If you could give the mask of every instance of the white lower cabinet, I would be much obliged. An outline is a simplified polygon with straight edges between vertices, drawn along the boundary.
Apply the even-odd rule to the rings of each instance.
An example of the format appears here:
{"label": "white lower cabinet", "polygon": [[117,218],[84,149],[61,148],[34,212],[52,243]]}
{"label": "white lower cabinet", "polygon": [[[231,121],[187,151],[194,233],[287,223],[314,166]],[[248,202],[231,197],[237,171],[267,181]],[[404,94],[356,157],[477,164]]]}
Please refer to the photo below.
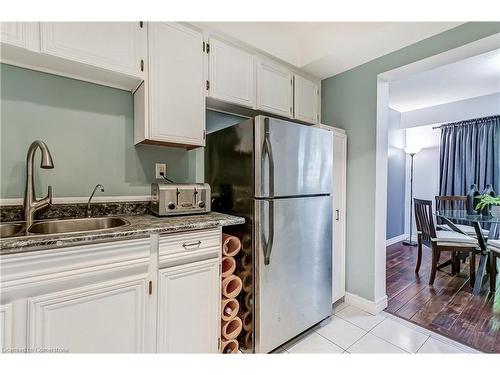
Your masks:
{"label": "white lower cabinet", "polygon": [[23,352],[68,351],[72,353],[117,353],[178,352],[218,353],[220,326],[220,254],[221,228],[186,232],[146,238],[7,255],[0,256],[0,347],[6,352]]}
{"label": "white lower cabinet", "polygon": [[346,257],[345,251],[346,245],[346,190],[347,168],[347,136],[344,129],[333,128],[334,141],[333,150],[333,210],[334,214],[333,229],[333,286],[332,290],[333,292],[332,301],[334,303],[344,297],[346,292],[346,269],[345,271]]}
{"label": "white lower cabinet", "polygon": [[6,304],[0,306],[0,349],[4,350],[12,347],[12,331],[13,327],[12,320],[12,304]]}
{"label": "white lower cabinet", "polygon": [[212,259],[161,269],[158,276],[159,289],[158,306],[158,352],[181,353],[218,353],[220,308],[219,259],[213,257]]}
{"label": "white lower cabinet", "polygon": [[93,284],[75,289],[65,290],[28,299],[28,347],[33,350],[46,349],[63,349],[72,353],[144,353],[146,336],[146,326],[147,292],[148,274],[131,277]]}
{"label": "white lower cabinet", "polygon": [[346,218],[346,190],[347,168],[347,135],[344,129],[337,128],[321,124],[317,125],[317,127],[331,131],[333,134],[333,148],[332,152],[333,162],[332,164],[333,168],[332,174],[333,178],[332,188],[333,204],[333,225],[332,230],[333,234],[332,243],[332,283],[332,304],[345,297],[346,291]]}

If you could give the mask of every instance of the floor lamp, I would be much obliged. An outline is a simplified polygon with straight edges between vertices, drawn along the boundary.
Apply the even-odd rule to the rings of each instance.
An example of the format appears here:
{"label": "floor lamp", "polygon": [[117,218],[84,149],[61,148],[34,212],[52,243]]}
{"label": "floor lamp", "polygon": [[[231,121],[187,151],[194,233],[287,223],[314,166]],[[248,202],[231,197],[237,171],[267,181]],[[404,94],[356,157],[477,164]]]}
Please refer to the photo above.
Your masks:
{"label": "floor lamp", "polygon": [[410,155],[411,159],[410,176],[410,198],[409,202],[410,206],[409,223],[409,229],[410,231],[408,240],[403,241],[403,244],[409,246],[415,246],[418,244],[412,240],[412,234],[413,212],[413,187],[414,165],[414,157],[421,149],[420,147],[412,146],[410,147],[405,147],[404,150],[406,154]]}

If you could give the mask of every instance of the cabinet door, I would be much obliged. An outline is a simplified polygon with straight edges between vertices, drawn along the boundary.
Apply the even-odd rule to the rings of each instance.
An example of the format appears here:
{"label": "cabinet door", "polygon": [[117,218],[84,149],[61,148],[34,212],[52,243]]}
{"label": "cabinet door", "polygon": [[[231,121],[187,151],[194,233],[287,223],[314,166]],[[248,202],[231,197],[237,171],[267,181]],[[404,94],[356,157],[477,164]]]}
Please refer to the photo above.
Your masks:
{"label": "cabinet door", "polygon": [[223,101],[253,108],[255,107],[256,94],[255,91],[255,69],[254,56],[247,52],[215,39],[210,39],[209,66],[209,96]]}
{"label": "cabinet door", "polygon": [[334,212],[333,229],[333,290],[332,301],[333,303],[345,296],[345,220],[346,198],[346,165],[347,139],[346,135],[337,131],[333,131],[334,136],[333,151],[333,208]]}
{"label": "cabinet door", "polygon": [[303,121],[311,123],[319,123],[319,89],[317,84],[299,75],[295,74],[294,79],[294,118]]}
{"label": "cabinet door", "polygon": [[35,22],[1,22],[0,27],[1,32],[0,39],[2,43],[11,45],[22,48],[33,50],[39,52],[40,48],[39,31],[39,23]]}
{"label": "cabinet door", "polygon": [[144,75],[141,68],[141,61],[146,59],[147,33],[142,23],[138,22],[42,22],[40,27],[41,39],[41,52],[47,54],[90,65],[113,71],[140,77]]}
{"label": "cabinet door", "polygon": [[259,61],[257,67],[257,109],[287,117],[293,117],[292,105],[293,95],[293,77],[291,72],[284,67],[268,61]]}
{"label": "cabinet door", "polygon": [[0,349],[5,350],[12,348],[12,335],[13,331],[12,312],[12,304],[6,304],[0,306]]}
{"label": "cabinet door", "polygon": [[158,307],[159,311],[158,316],[158,352],[179,353],[217,353],[220,328],[220,291],[219,258],[206,260],[167,268],[159,271]]}
{"label": "cabinet door", "polygon": [[172,23],[149,23],[149,63],[150,69],[149,76],[150,140],[189,146],[204,146],[205,116],[205,101],[203,65],[203,37],[201,33],[193,29]]}
{"label": "cabinet door", "polygon": [[44,295],[28,299],[28,345],[32,348],[56,348],[67,349],[71,353],[119,353],[144,352],[146,335],[147,298],[147,275],[139,275]]}

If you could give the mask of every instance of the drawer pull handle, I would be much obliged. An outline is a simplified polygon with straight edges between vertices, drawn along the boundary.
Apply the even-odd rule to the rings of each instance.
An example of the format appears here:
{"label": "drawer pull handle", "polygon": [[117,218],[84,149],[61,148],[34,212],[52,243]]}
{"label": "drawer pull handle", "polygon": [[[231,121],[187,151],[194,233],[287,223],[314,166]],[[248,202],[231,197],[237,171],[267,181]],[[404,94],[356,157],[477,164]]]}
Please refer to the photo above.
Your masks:
{"label": "drawer pull handle", "polygon": [[193,246],[199,247],[201,245],[201,241],[195,241],[197,242],[192,242],[189,243],[187,242],[182,245],[186,250],[189,247],[195,247]]}

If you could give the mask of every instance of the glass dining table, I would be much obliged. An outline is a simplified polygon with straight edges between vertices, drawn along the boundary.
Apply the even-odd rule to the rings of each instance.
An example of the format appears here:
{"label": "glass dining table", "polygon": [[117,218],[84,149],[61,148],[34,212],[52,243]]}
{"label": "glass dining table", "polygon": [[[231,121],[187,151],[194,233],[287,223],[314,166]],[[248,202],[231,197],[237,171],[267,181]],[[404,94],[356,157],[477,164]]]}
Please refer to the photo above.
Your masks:
{"label": "glass dining table", "polygon": [[[481,250],[481,256],[478,268],[476,272],[476,277],[473,292],[476,295],[480,293],[485,275],[486,275],[489,255],[489,251],[487,247],[487,243],[488,239],[498,239],[500,235],[500,217],[487,216],[474,214],[474,215],[469,214],[464,210],[442,210],[440,211],[436,211],[436,217],[439,218],[449,226],[453,230],[460,233],[465,234],[456,224],[464,224],[471,225],[474,227],[479,246]],[[489,227],[489,233],[485,235],[487,231],[486,227]]]}

